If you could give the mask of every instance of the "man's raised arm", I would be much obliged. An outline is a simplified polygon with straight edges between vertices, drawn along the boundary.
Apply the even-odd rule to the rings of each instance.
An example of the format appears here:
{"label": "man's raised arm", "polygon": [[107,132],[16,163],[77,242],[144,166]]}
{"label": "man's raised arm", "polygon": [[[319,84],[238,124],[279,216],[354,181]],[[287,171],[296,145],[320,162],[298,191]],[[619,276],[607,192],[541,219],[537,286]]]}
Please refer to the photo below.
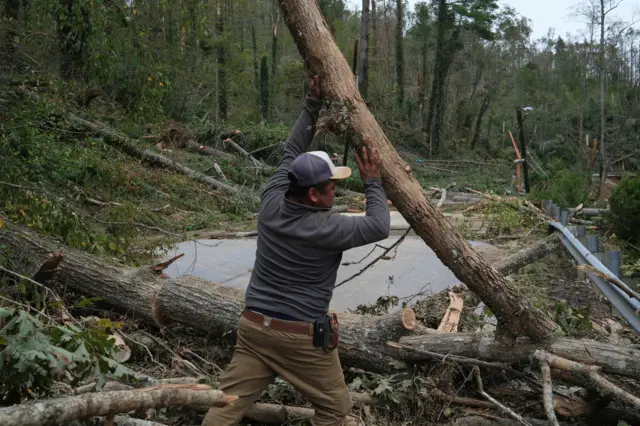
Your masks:
{"label": "man's raised arm", "polygon": [[285,192],[289,186],[288,174],[289,168],[293,160],[299,155],[307,151],[313,139],[316,129],[316,123],[323,103],[320,90],[318,76],[309,77],[309,95],[305,97],[305,102],[301,113],[293,127],[286,144],[283,157],[277,169],[271,177],[262,195],[263,198],[270,193],[279,192]]}

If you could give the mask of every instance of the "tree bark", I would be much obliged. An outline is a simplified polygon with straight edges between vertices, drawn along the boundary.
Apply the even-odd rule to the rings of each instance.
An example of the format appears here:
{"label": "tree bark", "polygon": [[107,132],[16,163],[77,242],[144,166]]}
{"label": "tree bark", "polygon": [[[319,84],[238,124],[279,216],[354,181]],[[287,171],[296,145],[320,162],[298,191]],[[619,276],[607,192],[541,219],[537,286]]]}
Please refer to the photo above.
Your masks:
{"label": "tree bark", "polygon": [[605,0],[600,0],[600,36],[599,57],[600,61],[599,65],[600,91],[599,95],[600,109],[600,138],[599,145],[601,157],[600,169],[599,200],[602,201],[606,198],[606,185],[608,170],[608,165],[606,160],[605,141],[605,69],[605,20],[607,12],[605,10]]}
{"label": "tree bark", "polygon": [[396,55],[396,82],[398,113],[401,117],[403,113],[404,99],[404,42],[403,33],[404,11],[403,0],[396,0],[396,30],[395,41],[396,47],[395,51]]}
{"label": "tree bark", "polygon": [[5,425],[37,426],[48,425],[67,424],[72,421],[86,419],[96,416],[102,416],[132,411],[139,411],[151,408],[191,405],[216,406],[226,406],[238,397],[226,395],[220,390],[211,390],[207,385],[174,385],[178,386],[190,386],[190,388],[163,387],[99,393],[93,393],[77,396],[65,397],[18,405],[0,409],[0,424]]}
{"label": "tree bark", "polygon": [[[227,86],[226,70],[225,66],[226,60],[226,53],[224,44],[220,41],[217,50],[217,79],[218,101],[218,118],[221,120],[226,120],[228,111]],[[221,12],[221,7],[219,3],[216,8],[216,13],[217,17],[215,27],[216,36],[219,38],[223,38],[224,26],[223,15]]]}
{"label": "tree bark", "polygon": [[[14,269],[20,269],[32,276],[40,267],[50,253],[63,252],[64,256],[54,278],[68,287],[82,294],[99,297],[105,303],[127,313],[130,319],[140,319],[152,321],[159,327],[178,322],[198,330],[207,332],[211,339],[234,336],[242,312],[245,306],[243,291],[191,276],[183,276],[173,279],[161,279],[149,268],[129,268],[107,262],[72,248],[62,247],[49,238],[40,236],[32,231],[11,223],[7,218],[0,216],[6,224],[0,230],[0,245],[24,260],[18,265],[13,265]],[[416,326],[415,314],[411,308],[381,316],[371,316],[346,313],[338,313],[341,334],[339,351],[343,365],[379,372],[392,372],[405,366],[390,355],[394,350],[386,346],[386,341],[395,340],[410,333]]]}
{"label": "tree bark", "polygon": [[123,416],[114,416],[114,422],[115,426],[164,426],[164,424],[156,422],[139,419]]}
{"label": "tree bark", "polygon": [[[489,337],[484,337],[475,333],[432,333],[423,335],[402,337],[399,341],[401,345],[432,352],[507,363],[528,363],[540,345],[525,339],[520,339],[517,343],[510,345],[499,342]],[[601,367],[603,372],[636,378],[640,376],[640,348],[632,346],[618,346],[587,339],[554,338],[545,344],[546,350],[561,357],[578,362],[593,364]],[[406,351],[403,356],[404,360],[413,361],[429,359],[426,355]]]}
{"label": "tree bark", "polygon": [[358,77],[358,88],[364,100],[368,99],[368,95],[367,91],[368,87],[368,76],[369,36],[369,0],[362,0],[362,11],[360,35],[360,53]]}
{"label": "tree bark", "polygon": [[456,232],[452,225],[426,198],[420,185],[410,171],[410,167],[399,156],[370,112],[356,88],[348,65],[333,39],[316,3],[311,1],[278,0],[285,20],[300,52],[313,73],[321,76],[325,100],[330,111],[340,104],[339,110],[346,111],[347,117],[334,127],[349,137],[358,150],[361,144],[377,148],[382,160],[382,175],[387,195],[413,229],[434,251],[442,262],[449,267],[459,280],[480,297],[496,316],[499,322],[499,328],[503,335],[512,337],[523,333],[535,340],[541,340],[549,336],[557,326],[553,321],[536,308],[494,269],[481,259],[462,236]]}
{"label": "tree bark", "polygon": [[260,84],[260,78],[258,62],[257,55],[257,45],[255,27],[253,23],[251,23],[252,50],[253,58],[254,78],[254,82],[255,88],[259,90]]}
{"label": "tree bark", "polygon": [[538,260],[555,251],[559,250],[562,246],[561,242],[556,233],[553,233],[530,246],[524,248],[512,255],[506,258],[501,260],[494,265],[495,269],[505,276],[511,275],[521,268]]}

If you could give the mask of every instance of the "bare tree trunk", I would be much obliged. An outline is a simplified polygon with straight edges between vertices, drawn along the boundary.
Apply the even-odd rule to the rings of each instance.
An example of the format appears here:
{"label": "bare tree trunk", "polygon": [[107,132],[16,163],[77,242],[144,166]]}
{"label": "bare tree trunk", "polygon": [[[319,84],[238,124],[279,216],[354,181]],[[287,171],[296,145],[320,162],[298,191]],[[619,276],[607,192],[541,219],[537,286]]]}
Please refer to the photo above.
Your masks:
{"label": "bare tree trunk", "polygon": [[369,41],[371,42],[371,46],[369,58],[374,64],[377,57],[377,46],[378,40],[377,25],[376,0],[371,0],[371,11],[370,15],[371,27],[371,38]]}
{"label": "bare tree trunk", "polygon": [[257,90],[260,86],[260,78],[258,62],[257,55],[257,43],[256,38],[255,27],[253,23],[251,23],[252,50],[253,54],[254,81],[254,84]]}
{"label": "bare tree trunk", "polygon": [[360,55],[358,77],[358,88],[364,100],[368,99],[368,62],[369,48],[368,44],[369,36],[369,30],[368,26],[369,20],[369,0],[363,0],[362,3],[363,8],[362,11],[361,23],[360,40]]}
{"label": "bare tree trunk", "polygon": [[272,77],[275,76],[277,68],[277,60],[278,38],[278,27],[280,19],[279,11],[275,3],[272,3],[272,34],[271,57],[271,73]]}
{"label": "bare tree trunk", "polygon": [[404,13],[403,0],[396,0],[396,36],[395,40],[396,44],[396,82],[398,112],[401,116],[403,114],[404,98],[404,44],[403,33]]}
{"label": "bare tree trunk", "polygon": [[599,145],[601,157],[600,170],[599,199],[602,202],[606,197],[606,185],[608,170],[608,166],[606,157],[605,142],[605,98],[605,40],[605,19],[606,15],[605,6],[605,0],[600,0],[600,50],[599,54],[600,58],[599,70],[600,76],[600,138]]}
{"label": "bare tree trunk", "polygon": [[541,340],[550,336],[557,325],[521,294],[494,269],[483,261],[438,209],[427,200],[420,185],[411,172],[410,166],[405,163],[395,150],[357,91],[350,68],[331,35],[316,3],[310,0],[279,0],[285,20],[300,52],[313,73],[322,76],[322,85],[329,114],[336,114],[336,110],[348,112],[348,116],[335,131],[349,137],[358,150],[362,144],[377,148],[382,159],[382,175],[387,196],[406,219],[411,227],[434,251],[442,262],[451,269],[458,279],[482,299],[498,319],[500,335],[512,337],[523,333],[535,340]]}
{"label": "bare tree trunk", "polygon": [[[226,54],[225,47],[220,41],[220,43],[217,49],[217,53],[218,95],[218,118],[221,120],[226,120],[228,111],[227,94],[227,82],[225,65],[226,61]],[[221,12],[221,5],[218,3],[216,10],[217,18],[215,26],[216,35],[220,38],[222,37],[224,30],[224,24],[223,15]]]}
{"label": "bare tree trunk", "polygon": [[0,61],[8,67],[13,64],[17,64],[21,69],[20,62],[16,57],[16,39],[18,35],[16,29],[19,22],[20,9],[22,1],[18,0],[6,0],[4,7],[3,14],[5,19],[4,24],[5,28],[0,36]]}

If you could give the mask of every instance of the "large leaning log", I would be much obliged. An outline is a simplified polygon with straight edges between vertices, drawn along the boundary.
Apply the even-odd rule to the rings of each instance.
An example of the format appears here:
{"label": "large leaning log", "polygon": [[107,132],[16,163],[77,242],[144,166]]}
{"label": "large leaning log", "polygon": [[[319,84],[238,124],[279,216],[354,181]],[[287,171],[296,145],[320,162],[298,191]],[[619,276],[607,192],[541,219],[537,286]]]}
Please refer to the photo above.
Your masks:
{"label": "large leaning log", "polygon": [[[162,279],[149,268],[129,268],[105,261],[80,251],[61,245],[26,228],[11,223],[7,218],[0,215],[5,224],[0,230],[0,246],[5,246],[15,269],[32,276],[48,258],[49,253],[64,253],[54,278],[76,292],[95,297],[133,318],[141,318],[163,326],[178,322],[198,330],[207,332],[212,339],[233,336],[239,324],[239,318],[245,306],[243,291],[192,276],[183,276],[172,279]],[[339,313],[341,328],[340,354],[343,365],[381,372],[393,371],[398,361],[389,355],[394,351],[384,343],[408,334],[416,327],[415,313],[410,308],[382,316],[375,316]]]}
{"label": "large leaning log", "polygon": [[377,148],[382,160],[382,176],[387,196],[413,229],[436,254],[443,263],[450,268],[457,278],[479,297],[497,317],[501,336],[508,337],[524,334],[535,340],[548,338],[557,326],[554,322],[521,294],[502,276],[479,256],[446,219],[425,197],[423,190],[408,166],[398,154],[369,110],[357,89],[349,66],[333,39],[316,1],[310,0],[279,0],[279,5],[291,34],[310,72],[321,77],[322,89],[333,130],[348,138],[359,150],[359,144]]}

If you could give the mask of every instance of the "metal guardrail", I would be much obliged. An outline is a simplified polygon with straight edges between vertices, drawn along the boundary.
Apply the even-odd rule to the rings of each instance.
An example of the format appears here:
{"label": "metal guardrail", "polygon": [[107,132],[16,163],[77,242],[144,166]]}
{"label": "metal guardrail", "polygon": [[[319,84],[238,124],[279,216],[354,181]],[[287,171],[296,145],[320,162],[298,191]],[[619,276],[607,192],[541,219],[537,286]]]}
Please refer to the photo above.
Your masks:
{"label": "metal guardrail", "polygon": [[[549,220],[550,226],[554,229],[563,244],[578,264],[591,266],[606,276],[619,279],[619,274],[613,272],[601,262],[593,251],[598,251],[598,244],[597,236],[588,236],[587,245],[592,246],[587,249],[572,232],[565,227],[568,221],[568,211],[562,211],[549,200],[547,204],[547,212],[558,220]],[[587,272],[590,279],[631,327],[640,335],[640,300],[631,297],[615,285],[596,274]],[[619,270],[620,263],[619,258],[619,251],[617,256],[612,256],[615,269]]]}

